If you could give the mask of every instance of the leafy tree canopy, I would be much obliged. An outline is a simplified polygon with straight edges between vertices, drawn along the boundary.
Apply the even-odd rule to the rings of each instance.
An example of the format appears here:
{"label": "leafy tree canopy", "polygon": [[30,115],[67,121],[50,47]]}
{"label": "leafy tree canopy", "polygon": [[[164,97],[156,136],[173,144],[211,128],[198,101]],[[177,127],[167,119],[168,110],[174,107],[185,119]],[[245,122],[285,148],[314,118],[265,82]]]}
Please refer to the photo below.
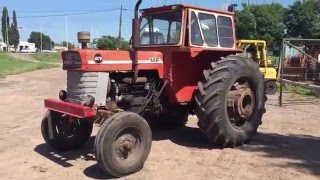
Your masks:
{"label": "leafy tree canopy", "polygon": [[17,21],[16,13],[17,12],[13,11],[13,21],[10,28],[9,37],[9,43],[15,47],[17,47],[18,46],[20,41],[20,37],[18,27],[19,29]]}
{"label": "leafy tree canopy", "polygon": [[75,48],[75,44],[71,43],[72,42],[63,41],[59,44],[65,47],[67,47],[67,43],[68,45],[69,50],[70,49],[74,49]]}
{"label": "leafy tree canopy", "polygon": [[[117,38],[110,36],[101,36],[103,37],[94,40],[93,43],[94,44],[95,44],[98,49],[109,50],[114,50],[118,48],[118,38]],[[120,44],[119,49],[121,50],[125,50],[129,49],[129,43],[122,38],[120,40]]]}
{"label": "leafy tree canopy", "polygon": [[307,0],[303,3],[300,1],[295,1],[295,3],[291,6],[290,7],[286,14],[284,23],[285,22],[287,29],[287,35],[290,37],[312,38],[320,38],[320,3],[316,0]]}
{"label": "leafy tree canopy", "polygon": [[28,42],[33,43],[35,43],[36,48],[41,49],[41,33],[42,35],[42,49],[45,50],[50,50],[52,49],[52,45],[54,45],[54,43],[49,36],[42,33],[33,31],[33,33],[32,31],[28,40]]}
{"label": "leafy tree canopy", "polygon": [[266,40],[270,48],[274,47],[274,50],[279,49],[278,47],[281,45],[282,39],[284,35],[285,26],[283,22],[286,10],[282,5],[275,3],[270,4],[262,5],[252,5],[246,6],[248,5],[243,4],[243,10],[236,12],[235,17],[237,39],[257,39]]}

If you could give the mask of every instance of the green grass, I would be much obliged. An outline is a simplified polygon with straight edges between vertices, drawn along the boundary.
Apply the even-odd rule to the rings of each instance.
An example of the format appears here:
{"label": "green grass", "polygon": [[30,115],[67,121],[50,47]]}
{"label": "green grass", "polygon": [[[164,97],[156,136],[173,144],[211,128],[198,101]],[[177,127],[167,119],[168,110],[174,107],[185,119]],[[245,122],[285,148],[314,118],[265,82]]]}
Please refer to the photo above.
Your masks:
{"label": "green grass", "polygon": [[43,69],[58,67],[58,65],[45,63],[43,62],[37,63],[21,60],[13,57],[6,53],[0,53],[0,77],[3,77],[8,75],[17,74],[25,72]]}
{"label": "green grass", "polygon": [[294,93],[308,96],[313,96],[317,98],[320,98],[320,93],[318,93],[312,90],[297,86],[285,85],[283,87],[285,91]]}
{"label": "green grass", "polygon": [[35,60],[46,62],[54,62],[58,63],[62,62],[61,53],[45,53],[41,52],[43,53],[37,53],[33,55],[32,55]]}

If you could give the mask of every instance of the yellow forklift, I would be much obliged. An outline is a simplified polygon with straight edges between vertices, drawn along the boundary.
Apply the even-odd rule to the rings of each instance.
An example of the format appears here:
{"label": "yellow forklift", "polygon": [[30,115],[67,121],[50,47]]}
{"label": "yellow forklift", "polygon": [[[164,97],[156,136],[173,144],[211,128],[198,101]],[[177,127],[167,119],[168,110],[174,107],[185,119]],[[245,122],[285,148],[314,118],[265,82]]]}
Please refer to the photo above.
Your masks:
{"label": "yellow forklift", "polygon": [[265,90],[266,94],[274,95],[277,91],[277,83],[276,85],[277,78],[277,71],[274,64],[273,64],[271,60],[267,58],[267,50],[266,41],[262,40],[246,40],[242,39],[237,41],[237,44],[239,48],[244,49],[244,53],[255,61],[259,63],[260,65],[260,71],[264,74],[265,78]]}

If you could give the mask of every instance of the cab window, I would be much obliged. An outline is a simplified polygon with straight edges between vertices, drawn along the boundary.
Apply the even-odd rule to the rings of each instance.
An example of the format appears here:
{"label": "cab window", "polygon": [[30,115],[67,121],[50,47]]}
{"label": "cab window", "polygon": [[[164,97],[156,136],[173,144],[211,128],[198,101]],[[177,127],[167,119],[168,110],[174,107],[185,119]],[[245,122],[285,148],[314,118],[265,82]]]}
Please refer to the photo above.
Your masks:
{"label": "cab window", "polygon": [[140,30],[141,45],[163,45],[178,44],[180,41],[181,31],[182,15],[182,11],[180,10],[174,10],[176,11],[163,12],[144,16],[141,21]]}
{"label": "cab window", "polygon": [[191,17],[191,42],[192,44],[201,46],[203,45],[203,41],[200,28],[199,25],[197,17],[195,13],[196,12],[192,12]]}
{"label": "cab window", "polygon": [[199,19],[201,27],[201,29],[203,33],[204,39],[207,45],[211,47],[216,47],[218,44],[217,28],[216,23],[216,19],[214,15],[210,14],[199,13]]}
{"label": "cab window", "polygon": [[233,47],[234,43],[233,33],[232,22],[231,18],[229,17],[222,16],[218,16],[218,28],[219,34],[220,46],[225,47]]}
{"label": "cab window", "polygon": [[204,46],[213,47],[227,47],[229,48],[234,46],[233,27],[232,21],[231,17],[223,16],[218,15],[214,13],[206,13],[199,11],[193,10],[190,14],[190,40],[192,45]]}

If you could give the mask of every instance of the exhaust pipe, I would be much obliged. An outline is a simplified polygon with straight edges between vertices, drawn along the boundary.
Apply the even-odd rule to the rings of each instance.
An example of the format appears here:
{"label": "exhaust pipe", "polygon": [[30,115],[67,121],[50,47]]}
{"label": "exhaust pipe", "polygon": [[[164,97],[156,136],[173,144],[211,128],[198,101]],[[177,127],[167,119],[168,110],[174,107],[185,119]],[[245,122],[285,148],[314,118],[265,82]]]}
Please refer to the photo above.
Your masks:
{"label": "exhaust pipe", "polygon": [[142,0],[138,0],[138,1],[135,6],[134,13],[134,18],[132,24],[132,28],[133,36],[132,43],[133,49],[135,49],[139,47],[140,45],[140,31],[139,14],[139,8],[142,2]]}
{"label": "exhaust pipe", "polygon": [[132,29],[133,35],[132,42],[132,46],[134,53],[132,65],[134,67],[132,67],[134,74],[132,79],[132,83],[134,83],[137,81],[139,69],[138,71],[138,49],[140,46],[140,30],[139,13],[139,8],[142,2],[142,0],[138,0],[138,1],[135,6],[134,14],[134,18],[132,22]]}
{"label": "exhaust pipe", "polygon": [[81,43],[82,49],[86,49],[88,48],[87,44],[90,43],[90,32],[82,31],[77,33],[78,42]]}

